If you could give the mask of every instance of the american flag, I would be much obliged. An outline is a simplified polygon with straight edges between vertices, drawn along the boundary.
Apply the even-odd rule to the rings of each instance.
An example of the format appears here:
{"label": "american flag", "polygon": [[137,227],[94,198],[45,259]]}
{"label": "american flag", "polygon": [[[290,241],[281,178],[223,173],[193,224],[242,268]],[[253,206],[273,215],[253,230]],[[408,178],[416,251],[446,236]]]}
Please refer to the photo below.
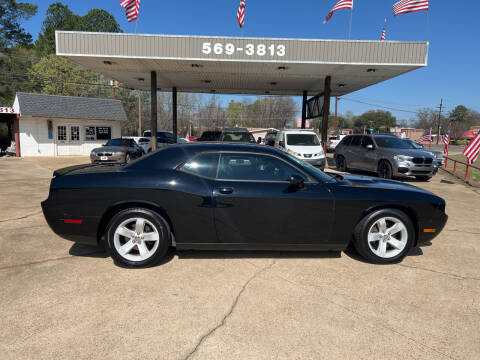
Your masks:
{"label": "american flag", "polygon": [[326,18],[323,23],[324,24],[326,24],[330,19],[336,11],[343,9],[353,9],[353,0],[341,0],[337,2],[337,3],[328,14],[326,17]]}
{"label": "american flag", "polygon": [[430,142],[432,141],[432,129],[428,130],[426,130],[422,136],[417,140],[418,143],[427,142],[427,141]]}
{"label": "american flag", "polygon": [[450,141],[450,127],[449,127],[446,134],[443,138],[443,142],[445,145],[444,149],[444,153],[447,154],[448,152],[449,145]]}
{"label": "american flag", "polygon": [[384,24],[384,25],[381,36],[380,40],[383,41],[387,40],[386,39],[386,18]]}
{"label": "american flag", "polygon": [[476,160],[479,154],[480,150],[480,131],[477,135],[464,150],[463,153],[468,160],[468,164],[473,164]]}
{"label": "american flag", "polygon": [[429,1],[427,0],[403,0],[398,2],[393,5],[393,11],[395,16],[397,15],[415,12],[422,11],[427,11],[429,8]]}
{"label": "american flag", "polygon": [[127,20],[128,22],[132,22],[137,20],[138,19],[140,3],[140,0],[124,0],[120,2],[120,5],[125,8]]}
{"label": "american flag", "polygon": [[239,24],[239,25],[241,29],[244,25],[245,15],[245,0],[241,0],[240,3],[237,13],[237,20]]}

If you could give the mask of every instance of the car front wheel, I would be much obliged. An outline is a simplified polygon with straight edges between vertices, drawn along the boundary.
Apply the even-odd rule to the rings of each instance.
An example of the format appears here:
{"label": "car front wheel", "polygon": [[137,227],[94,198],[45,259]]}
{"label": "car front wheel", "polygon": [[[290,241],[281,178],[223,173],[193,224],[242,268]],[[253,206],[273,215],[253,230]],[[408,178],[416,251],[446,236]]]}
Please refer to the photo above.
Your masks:
{"label": "car front wheel", "polygon": [[415,233],[412,222],[408,216],[401,211],[394,209],[382,209],[369,214],[362,219],[355,229],[354,238],[354,245],[357,251],[366,259],[371,262],[382,264],[398,262],[405,257],[413,245]]}
{"label": "car front wheel", "polygon": [[112,257],[121,264],[132,267],[141,267],[153,265],[161,259],[165,254],[170,244],[171,235],[169,227],[166,221],[158,214],[148,209],[138,208],[133,208],[121,211],[112,218],[107,227],[106,236],[108,248]]}
{"label": "car front wheel", "polygon": [[385,179],[391,179],[393,175],[393,172],[392,167],[389,162],[384,160],[385,161],[381,161],[378,166],[378,176]]}

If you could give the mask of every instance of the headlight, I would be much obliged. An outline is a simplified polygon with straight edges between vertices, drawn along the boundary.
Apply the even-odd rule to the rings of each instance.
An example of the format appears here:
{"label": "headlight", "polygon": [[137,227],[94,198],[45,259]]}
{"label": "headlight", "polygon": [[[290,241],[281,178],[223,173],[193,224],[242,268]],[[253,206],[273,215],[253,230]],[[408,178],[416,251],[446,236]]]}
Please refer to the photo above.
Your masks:
{"label": "headlight", "polygon": [[395,155],[394,158],[396,161],[401,162],[405,162],[413,160],[413,157],[404,155]]}
{"label": "headlight", "polygon": [[300,158],[301,154],[293,151],[289,149],[288,148],[287,152],[295,156],[299,156]]}
{"label": "headlight", "polygon": [[122,156],[126,154],[125,152],[113,152],[113,155],[116,156]]}

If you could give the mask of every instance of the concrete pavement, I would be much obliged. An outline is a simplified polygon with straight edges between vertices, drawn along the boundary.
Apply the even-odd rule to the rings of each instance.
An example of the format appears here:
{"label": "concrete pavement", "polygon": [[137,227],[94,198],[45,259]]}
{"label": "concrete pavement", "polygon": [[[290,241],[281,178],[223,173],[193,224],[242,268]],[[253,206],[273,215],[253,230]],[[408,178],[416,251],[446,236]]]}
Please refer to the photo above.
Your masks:
{"label": "concrete pavement", "polygon": [[0,351],[3,359],[93,359],[293,359],[476,359],[480,357],[480,279],[479,252],[480,194],[442,173],[428,183],[412,182],[446,198],[449,221],[443,232],[427,247],[416,249],[399,265],[379,266],[365,263],[351,253],[216,252],[172,251],[161,266],[145,269],[126,269],[116,266],[101,248],[76,245],[61,239],[51,232],[41,214],[40,201],[46,198],[52,169],[89,160],[84,158],[41,159],[1,159],[0,164],[0,273],[2,313],[0,320]]}

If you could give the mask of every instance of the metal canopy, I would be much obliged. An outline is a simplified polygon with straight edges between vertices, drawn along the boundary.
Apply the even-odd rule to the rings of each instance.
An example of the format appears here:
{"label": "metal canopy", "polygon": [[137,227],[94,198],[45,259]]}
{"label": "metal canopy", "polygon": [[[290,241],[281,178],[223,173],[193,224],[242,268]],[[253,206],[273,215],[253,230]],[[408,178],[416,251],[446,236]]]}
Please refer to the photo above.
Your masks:
{"label": "metal canopy", "polygon": [[154,35],[144,35],[117,33],[99,33],[56,31],[56,54],[89,69],[105,75],[133,88],[150,89],[150,75],[152,70],[158,73],[157,88],[164,90],[176,89],[181,92],[204,92],[208,93],[302,95],[304,90],[313,95],[324,91],[324,79],[330,75],[332,80],[331,96],[341,96],[427,65],[428,42],[362,41],[222,37]]}

